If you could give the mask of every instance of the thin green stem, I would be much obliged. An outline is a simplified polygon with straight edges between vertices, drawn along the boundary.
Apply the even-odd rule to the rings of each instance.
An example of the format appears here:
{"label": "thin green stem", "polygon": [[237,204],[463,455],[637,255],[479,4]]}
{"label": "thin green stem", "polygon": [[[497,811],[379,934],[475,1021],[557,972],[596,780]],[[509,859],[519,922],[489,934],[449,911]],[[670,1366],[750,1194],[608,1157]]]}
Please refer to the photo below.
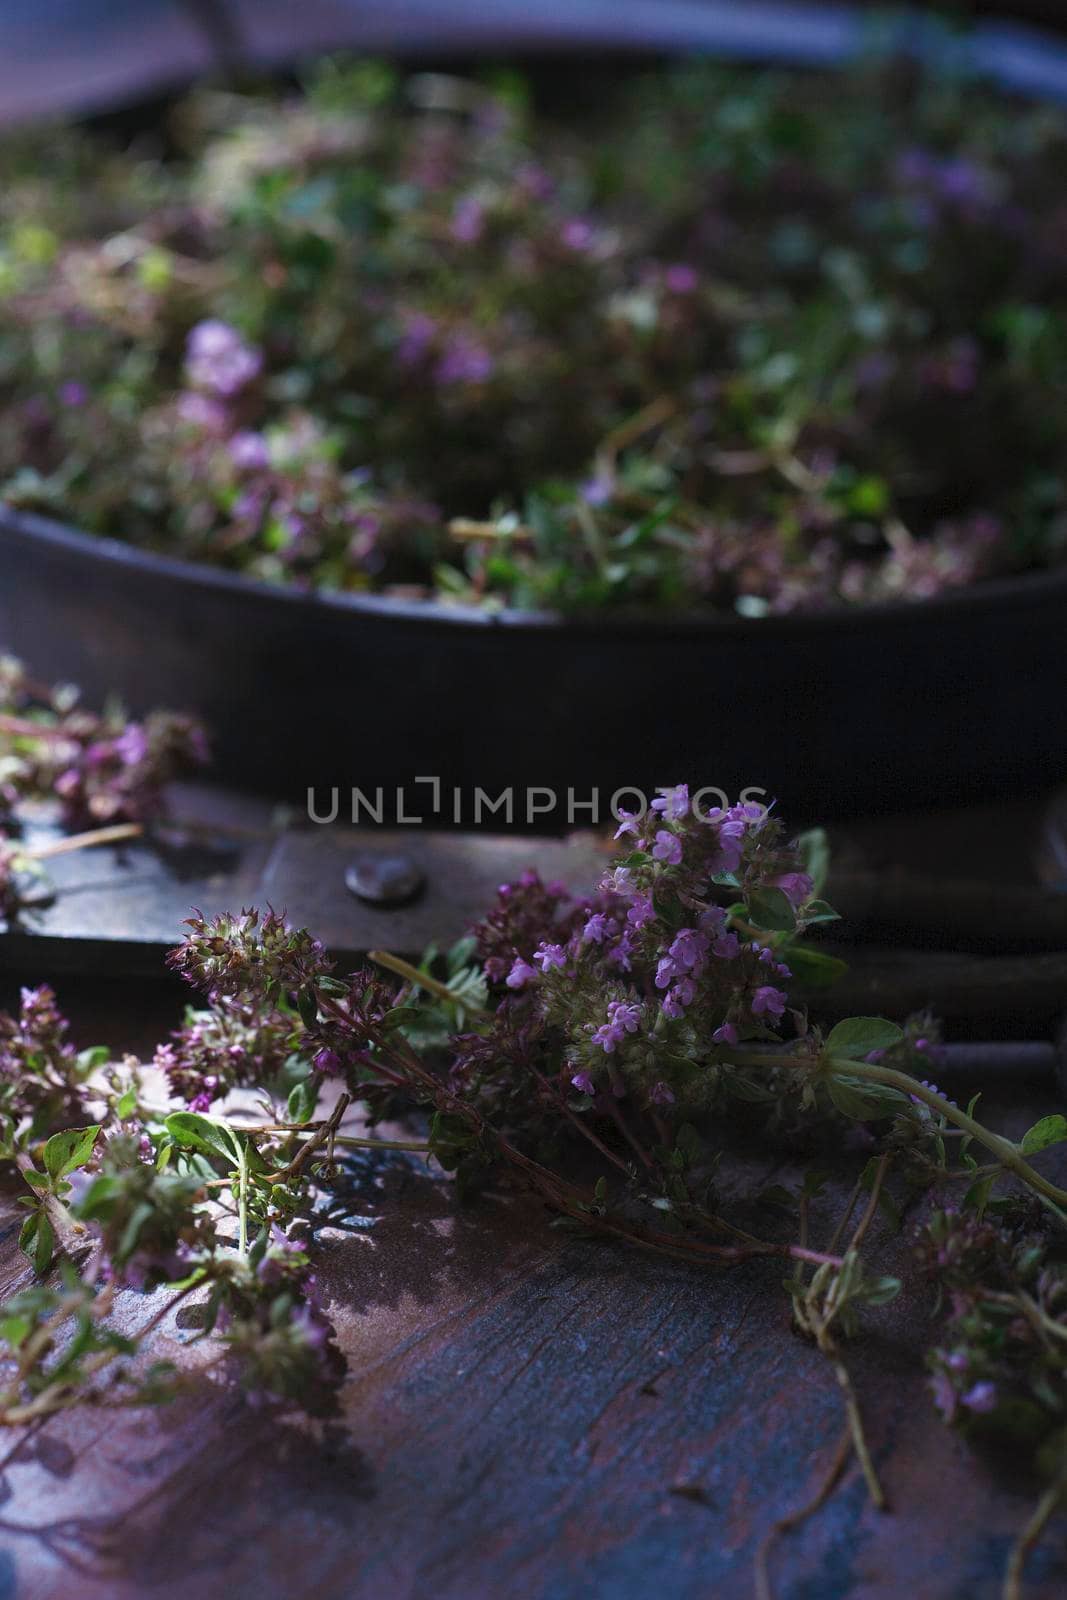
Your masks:
{"label": "thin green stem", "polygon": [[852,1441],[851,1431],[847,1426],[842,1433],[822,1481],[813,1496],[799,1509],[785,1515],[772,1524],[756,1552],[756,1586],[757,1600],[773,1600],[773,1590],[770,1577],[769,1558],[774,1544],[780,1536],[799,1526],[818,1511],[830,1496],[846,1465]]}
{"label": "thin green stem", "polygon": [[[1006,1138],[987,1129],[944,1097],[907,1073],[875,1063],[832,1056],[828,1064],[836,1072],[852,1078],[884,1085],[923,1102],[989,1149],[1001,1164],[1048,1202],[1061,1221],[1067,1224],[1067,1216],[1061,1208],[1067,1207],[1067,1193],[1043,1177],[1022,1157],[1016,1145]],[[826,1061],[810,1055],[798,1056],[746,1050],[727,1055],[720,1051],[715,1058],[725,1063],[813,1071]]]}
{"label": "thin green stem", "polygon": [[362,1148],[388,1151],[393,1150],[428,1154],[431,1147],[427,1141],[396,1141],[334,1134],[334,1144],[354,1148]]}
{"label": "thin green stem", "polygon": [[[27,1177],[27,1184],[51,1224],[57,1251],[76,1262],[92,1248],[93,1238],[86,1225],[75,1218],[59,1196],[47,1190],[42,1191],[30,1184]],[[25,1179],[27,1173],[35,1170],[33,1161],[28,1153],[21,1152],[15,1156],[15,1164]]]}
{"label": "thin green stem", "polygon": [[918,1098],[969,1134],[993,1153],[999,1161],[1025,1183],[1058,1207],[1067,1205],[1067,1193],[1046,1179],[1024,1160],[1012,1142],[986,1128],[941,1095],[907,1074],[875,1063],[855,1062],[832,1058],[831,1063],[834,1069],[848,1075],[894,1088],[905,1094]]}
{"label": "thin green stem", "polygon": [[404,959],[385,951],[374,950],[367,953],[370,960],[441,999],[461,1008],[470,1015],[488,1018],[491,1014],[485,1008],[474,1005],[466,998],[454,992],[443,983],[418,969]]}
{"label": "thin green stem", "polygon": [[1067,1485],[1067,1475],[1061,1474],[1041,1496],[1031,1516],[1015,1541],[1005,1573],[1003,1600],[1022,1600],[1024,1571],[1026,1562],[1052,1516],[1063,1501]]}
{"label": "thin green stem", "polygon": [[876,1170],[867,1207],[855,1231],[849,1246],[849,1252],[854,1252],[859,1249],[873,1220],[877,1210],[882,1186],[890,1160],[889,1152],[882,1154]]}
{"label": "thin green stem", "polygon": [[836,1377],[843,1394],[848,1424],[855,1453],[858,1459],[865,1479],[872,1504],[879,1510],[886,1510],[887,1500],[872,1459],[867,1442],[858,1400],[849,1374],[843,1362],[831,1346],[824,1347],[820,1338],[820,1346],[833,1362]]}
{"label": "thin green stem", "polygon": [[142,836],[143,830],[142,825],[129,823],[112,825],[46,842],[27,849],[24,853],[29,859],[40,861],[82,849],[120,842]]}
{"label": "thin green stem", "polygon": [[239,1190],[238,1201],[238,1216],[239,1230],[238,1245],[239,1253],[243,1256],[247,1255],[248,1215],[248,1189],[249,1173],[247,1151],[247,1146],[242,1144],[239,1158],[238,1173]]}

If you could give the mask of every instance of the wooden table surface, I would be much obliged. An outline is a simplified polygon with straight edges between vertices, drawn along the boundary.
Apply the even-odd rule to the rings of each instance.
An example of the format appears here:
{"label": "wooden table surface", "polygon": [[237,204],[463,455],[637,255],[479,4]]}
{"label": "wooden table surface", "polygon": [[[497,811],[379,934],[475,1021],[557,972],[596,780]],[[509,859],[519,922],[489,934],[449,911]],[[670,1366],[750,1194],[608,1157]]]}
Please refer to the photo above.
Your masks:
{"label": "wooden table surface", "polygon": [[[70,1413],[26,1438],[0,1438],[0,1600],[157,1600],[194,1595],[200,1600],[397,1600],[429,1592],[441,1600],[527,1596],[555,1600],[720,1600],[752,1595],[754,1553],[773,1522],[811,1498],[843,1430],[837,1386],[825,1360],[792,1332],[780,1261],[705,1271],[561,1233],[531,1198],[503,1192],[458,1205],[449,1180],[412,1157],[385,1154],[352,1162],[350,1191],[317,1222],[321,1277],[350,1372],[333,1423],[279,1422],[206,1381],[171,1408]],[[1034,1486],[976,1456],[937,1419],[921,1367],[933,1307],[907,1268],[915,1219],[897,1236],[874,1233],[874,1264],[913,1281],[848,1352],[876,1459],[892,1504],[888,1515],[871,1510],[855,1467],[820,1513],[777,1545],[772,1564],[777,1600],[994,1600],[1007,1553],[1036,1496]],[[187,992],[174,980],[73,976],[67,967],[108,973],[116,963],[72,957],[98,906],[105,943],[115,919],[151,929],[178,890],[131,859],[112,873],[90,859],[30,941],[0,942],[0,1006],[10,1005],[25,978],[53,981],[80,1046],[101,1042],[145,1056],[179,1019]],[[1013,882],[1029,876],[1048,801],[1037,795],[1016,805],[857,824],[833,841],[837,855],[952,876],[983,862]],[[349,849],[343,833],[330,840],[288,841],[295,865],[273,845],[265,856],[282,899],[310,895],[338,938],[350,913],[329,897],[340,870],[304,859],[299,849]],[[1015,1133],[1055,1106],[1052,1084],[1009,1074],[987,1088],[986,1119]],[[0,1193],[0,1298],[29,1282],[13,1187]],[[1067,1519],[1052,1530],[1028,1568],[1032,1600],[1067,1594]],[[489,878],[514,875],[513,847],[542,853],[550,876],[564,870],[559,845],[484,840]],[[753,1191],[792,1176],[757,1149],[724,1180]],[[460,836],[433,847],[440,891],[473,872]],[[165,1322],[156,1340],[157,1354],[194,1363],[180,1330]],[[251,893],[267,871],[252,845],[230,881]],[[142,1296],[122,1296],[131,1327],[146,1317]],[[213,792],[210,814],[218,824],[231,800]],[[821,1224],[831,1232],[838,1208],[829,1201]],[[205,798],[178,794],[182,815]]]}
{"label": "wooden table surface", "polygon": [[[0,1600],[155,1600],[196,1595],[197,1600],[378,1600],[378,1596],[509,1597],[688,1600],[752,1595],[754,1552],[771,1522],[808,1499],[832,1455],[843,1424],[835,1382],[823,1358],[791,1332],[780,1262],[707,1272],[561,1234],[534,1202],[504,1194],[457,1206],[448,1179],[430,1175],[417,1159],[386,1155],[354,1163],[350,1191],[319,1225],[322,1277],[350,1371],[336,1422],[282,1424],[210,1384],[170,1408],[68,1414],[21,1441],[7,1437],[0,1509]],[[1006,1553],[1033,1500],[1033,1488],[979,1460],[936,1420],[918,1358],[932,1309],[923,1292],[906,1293],[848,1353],[892,1511],[873,1512],[854,1467],[826,1508],[778,1545],[772,1564],[778,1600],[979,1599],[996,1596]],[[71,981],[63,993],[80,1039],[143,1049],[175,1021],[182,996],[167,985],[98,985],[91,994]],[[1019,1080],[991,1095],[988,1114],[1019,1130],[1049,1105],[1048,1085]],[[1028,1596],[1059,1597],[1067,1591],[1062,1521],[1031,1563]],[[0,1293],[30,1281],[16,1246],[18,1219],[10,1192],[2,1198]],[[880,1237],[876,1257],[887,1271],[911,1248],[908,1225],[899,1238]],[[788,1174],[755,1153],[746,1176],[779,1183]],[[156,1349],[173,1357],[182,1333],[165,1323]],[[139,1320],[138,1295],[123,1296],[125,1311]]]}

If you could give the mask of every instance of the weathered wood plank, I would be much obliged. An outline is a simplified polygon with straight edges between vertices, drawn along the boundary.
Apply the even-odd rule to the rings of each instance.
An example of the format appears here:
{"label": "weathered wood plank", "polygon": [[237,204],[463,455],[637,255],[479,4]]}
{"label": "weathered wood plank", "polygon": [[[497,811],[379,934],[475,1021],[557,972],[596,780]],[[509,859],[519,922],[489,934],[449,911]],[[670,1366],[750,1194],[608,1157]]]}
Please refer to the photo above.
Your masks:
{"label": "weathered wood plank", "polygon": [[[754,1550],[770,1522],[808,1497],[832,1451],[842,1425],[836,1387],[823,1359],[791,1333],[779,1263],[713,1274],[561,1235],[531,1201],[497,1195],[457,1208],[448,1183],[400,1157],[361,1161],[342,1209],[321,1227],[322,1274],[351,1373],[337,1424],[282,1426],[211,1386],[172,1408],[140,1413],[102,1412],[56,1418],[3,1467],[9,1496],[0,1514],[0,1593],[31,1600],[257,1596],[261,1599],[372,1600],[388,1595],[596,1597],[698,1599],[751,1595]],[[997,1478],[936,1422],[917,1359],[930,1306],[912,1292],[849,1355],[893,1513],[870,1511],[854,1469],[829,1505],[778,1549],[773,1566],[782,1600],[885,1600],[910,1592],[927,1600],[993,1600],[1009,1543],[1029,1507],[1030,1488]],[[1032,1566],[1034,1598],[1063,1594],[1067,1567],[1052,1538]],[[6,1291],[27,1276],[15,1252],[14,1225],[6,1219],[0,1244],[0,1285]],[[907,1236],[883,1245],[886,1267],[910,1247]],[[131,1031],[143,1034],[164,1018],[141,1016]],[[1018,1102],[1009,1112],[1020,1125],[1033,1107]],[[173,1354],[173,1328],[160,1341]]]}

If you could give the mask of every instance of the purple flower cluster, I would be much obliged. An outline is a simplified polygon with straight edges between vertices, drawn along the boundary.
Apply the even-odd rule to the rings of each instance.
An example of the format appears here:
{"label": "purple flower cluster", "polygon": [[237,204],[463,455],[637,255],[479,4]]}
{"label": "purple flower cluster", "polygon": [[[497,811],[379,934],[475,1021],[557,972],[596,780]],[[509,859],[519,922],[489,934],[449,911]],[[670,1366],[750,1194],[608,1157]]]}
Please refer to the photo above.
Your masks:
{"label": "purple flower cluster", "polygon": [[78,1102],[80,1093],[80,1075],[77,1050],[69,1037],[69,1023],[59,1010],[54,992],[47,984],[34,988],[24,987],[21,991],[18,1016],[0,1011],[0,1110],[17,1122],[22,1115],[38,1113],[44,1106],[69,1113]]}
{"label": "purple flower cluster", "polygon": [[613,1000],[608,1003],[606,1022],[594,1029],[592,1023],[586,1026],[592,1032],[592,1043],[598,1046],[607,1054],[614,1052],[617,1045],[625,1041],[627,1035],[636,1034],[643,1020],[643,1009],[639,1002]]}
{"label": "purple flower cluster", "polygon": [[333,1392],[344,1374],[344,1362],[333,1340],[334,1329],[325,1312],[321,1292],[306,1246],[274,1224],[252,1251],[248,1268],[235,1264],[219,1284],[218,1327],[227,1346],[240,1365],[241,1380],[253,1402],[295,1400],[307,1411],[324,1413],[333,1409]]}
{"label": "purple flower cluster", "polygon": [[214,1005],[223,997],[240,995],[245,1000],[297,995],[332,970],[322,944],[303,929],[293,929],[285,919],[269,908],[265,914],[251,908],[236,915],[221,915],[209,921],[196,911],[184,924],[190,930],[183,943],[168,954],[168,964],[187,982],[203,991]]}
{"label": "purple flower cluster", "polygon": [[1067,1362],[1061,1353],[1067,1333],[1067,1268],[1046,1239],[1040,1212],[1016,1197],[1002,1204],[997,1222],[973,1208],[935,1210],[919,1235],[919,1260],[935,1283],[947,1309],[938,1344],[929,1352],[930,1386],[935,1405],[944,1421],[1016,1447],[1027,1439],[1036,1451],[1044,1440],[1059,1438],[1067,1395]]}
{"label": "purple flower cluster", "polygon": [[629,854],[607,873],[593,899],[572,903],[558,886],[548,890],[533,873],[502,889],[497,903],[476,932],[489,979],[510,995],[499,1015],[502,1030],[513,1030],[518,1022],[556,1043],[557,1071],[585,1096],[638,1091],[664,1106],[685,1093],[676,1065],[683,1055],[712,1069],[721,1050],[746,1038],[772,1037],[786,1017],[789,968],[776,952],[775,934],[752,938],[752,922],[743,918],[745,937],[732,922],[728,906],[765,888],[780,888],[801,918],[813,886],[782,842],[779,824],[760,806],[746,804],[694,815],[685,785],[664,792],[644,819],[624,818],[619,830]]}
{"label": "purple flower cluster", "polygon": [[573,905],[564,885],[556,883],[545,884],[533,869],[524,872],[515,884],[500,886],[496,905],[491,908],[476,928],[476,950],[488,981],[493,985],[507,981],[518,966],[518,980],[509,987],[520,987],[538,974],[529,960],[520,956],[520,949],[528,952],[542,966],[544,958],[533,952],[552,950],[552,960],[565,957],[565,947],[575,929],[581,910]]}
{"label": "purple flower cluster", "polygon": [[23,797],[59,799],[65,825],[80,827],[123,821],[140,822],[154,819],[165,811],[165,786],[176,777],[209,759],[204,730],[192,718],[167,711],[152,712],[140,721],[130,721],[114,710],[101,716],[82,707],[70,687],[37,685],[15,662],[9,662],[0,677],[0,807],[12,807]]}
{"label": "purple flower cluster", "polygon": [[155,1050],[154,1065],[165,1073],[172,1093],[184,1099],[192,1111],[204,1112],[238,1086],[268,1085],[277,1079],[293,1049],[294,1020],[291,1014],[264,1005],[259,997],[254,1004],[222,996],[209,1010],[190,1012],[182,1026]]}
{"label": "purple flower cluster", "polygon": [[186,377],[193,388],[226,402],[232,401],[260,375],[263,367],[262,353],[245,342],[233,327],[219,319],[208,319],[196,325],[189,335],[186,352]]}
{"label": "purple flower cluster", "polygon": [[895,73],[867,68],[826,78],[709,68],[706,91],[695,94],[688,72],[650,74],[570,127],[467,81],[429,91],[420,77],[364,105],[338,101],[331,69],[299,93],[244,97],[223,122],[192,107],[188,159],[147,168],[143,150],[102,154],[94,134],[66,132],[82,153],[43,187],[35,166],[8,180],[0,339],[7,354],[0,434],[0,488],[20,505],[62,506],[81,523],[277,582],[540,607],[697,606],[743,616],[929,596],[1003,572],[1062,562],[1065,498],[1059,467],[1061,287],[1067,250],[1058,198],[1067,124],[1049,109],[996,101],[982,85],[900,93]]}
{"label": "purple flower cluster", "polygon": [[167,712],[152,712],[141,722],[129,722],[114,732],[106,722],[99,725],[95,736],[80,743],[71,761],[54,779],[53,790],[63,803],[65,819],[71,824],[153,820],[165,811],[165,786],[179,774],[208,761],[208,746],[202,729],[192,718]]}

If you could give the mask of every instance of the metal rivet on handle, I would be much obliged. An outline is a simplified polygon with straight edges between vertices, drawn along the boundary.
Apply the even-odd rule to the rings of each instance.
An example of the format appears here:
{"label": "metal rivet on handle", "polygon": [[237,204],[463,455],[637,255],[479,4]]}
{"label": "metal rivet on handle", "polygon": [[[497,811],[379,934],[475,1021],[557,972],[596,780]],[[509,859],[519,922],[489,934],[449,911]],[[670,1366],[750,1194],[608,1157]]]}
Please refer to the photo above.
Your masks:
{"label": "metal rivet on handle", "polygon": [[425,889],[426,880],[424,872],[406,856],[365,853],[352,860],[345,873],[345,883],[350,892],[366,903],[387,908],[399,907],[417,899]]}

